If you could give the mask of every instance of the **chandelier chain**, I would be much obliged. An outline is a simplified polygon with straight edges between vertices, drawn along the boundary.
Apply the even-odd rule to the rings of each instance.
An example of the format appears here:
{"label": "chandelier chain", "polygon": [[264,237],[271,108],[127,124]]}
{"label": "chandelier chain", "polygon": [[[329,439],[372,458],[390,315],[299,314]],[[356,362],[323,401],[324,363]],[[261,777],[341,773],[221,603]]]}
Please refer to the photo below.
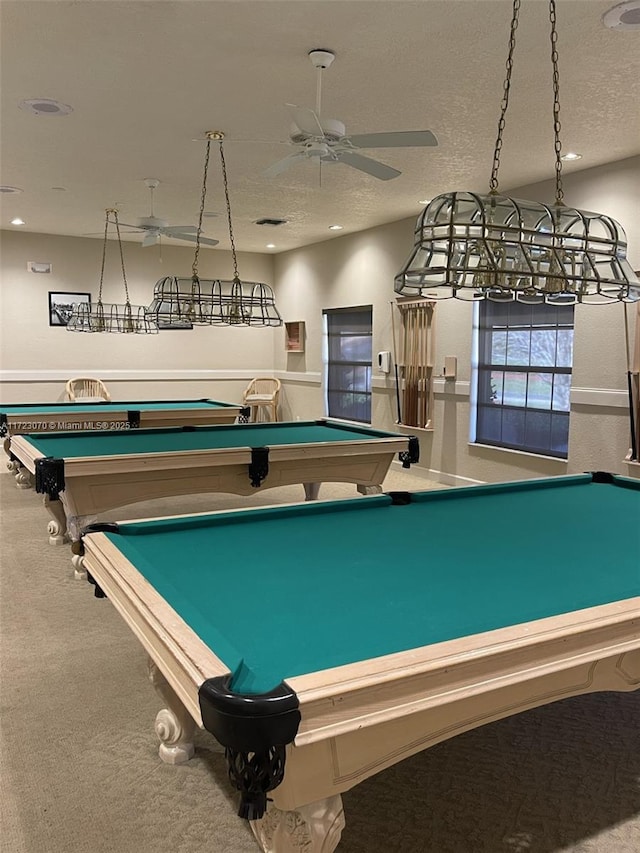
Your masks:
{"label": "chandelier chain", "polygon": [[503,87],[503,95],[497,135],[494,151],[491,177],[489,183],[491,194],[498,194],[498,175],[505,123],[505,118],[509,103],[510,88],[513,65],[513,59],[516,43],[516,36],[521,0],[513,0],[513,11],[510,29],[509,50],[506,65],[506,75]]}
{"label": "chandelier chain", "polygon": [[225,160],[224,156],[222,139],[219,143],[220,149],[220,154],[225,194],[229,232],[234,270],[234,281],[239,281],[239,277],[236,252],[235,244],[232,225],[232,220],[230,202],[228,188],[228,184]]}
{"label": "chandelier chain", "polygon": [[123,248],[120,233],[118,215],[117,210],[112,211],[117,234],[118,243],[119,247],[122,273],[126,300],[125,299],[127,306],[130,302],[130,301],[126,276],[123,252]]}
{"label": "chandelier chain", "polygon": [[556,179],[556,205],[563,205],[562,167],[560,131],[561,130],[560,115],[558,59],[557,42],[557,30],[556,5],[555,0],[549,0],[549,12],[551,27],[551,57],[553,69],[553,110],[554,144],[556,161],[555,165]]}
{"label": "chandelier chain", "polygon": [[192,275],[194,279],[198,279],[198,262],[200,246],[200,238],[202,230],[202,226],[207,188],[207,180],[210,151],[211,139],[208,137],[206,148],[200,204],[198,224],[196,235],[196,244],[194,258],[192,266]]}
{"label": "chandelier chain", "polygon": [[102,261],[99,286],[98,303],[102,303],[102,297],[103,283],[106,259],[106,252],[108,235],[109,217],[111,210],[106,210],[103,246]]}
{"label": "chandelier chain", "polygon": [[109,225],[112,224],[115,226],[120,253],[121,267],[124,285],[126,300],[127,304],[130,302],[123,254],[123,250],[119,226],[118,213],[116,209],[106,209],[105,224],[102,259],[99,288],[98,303],[102,303],[103,284],[106,260],[106,255]]}

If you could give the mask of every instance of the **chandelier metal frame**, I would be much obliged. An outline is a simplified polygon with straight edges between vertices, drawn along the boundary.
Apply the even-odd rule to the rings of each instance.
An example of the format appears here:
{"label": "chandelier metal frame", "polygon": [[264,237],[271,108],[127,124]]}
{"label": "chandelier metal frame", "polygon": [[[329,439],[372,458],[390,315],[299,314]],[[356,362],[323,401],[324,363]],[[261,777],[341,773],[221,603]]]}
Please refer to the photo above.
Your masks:
{"label": "chandelier metal frame", "polygon": [[551,59],[553,71],[553,115],[556,199],[553,205],[510,198],[499,193],[498,178],[506,113],[508,109],[518,22],[521,0],[513,0],[513,4],[506,72],[488,194],[469,192],[451,192],[436,196],[418,217],[413,250],[395,279],[394,288],[399,294],[427,296],[431,298],[515,300],[533,303],[604,303],[640,300],[640,282],[628,262],[626,237],[621,226],[609,216],[565,207],[562,180],[561,139],[556,5],[555,0],[549,0]]}
{"label": "chandelier metal frame", "polygon": [[[226,167],[223,148],[224,133],[220,131],[208,131],[205,135],[207,139],[196,244],[191,277],[168,276],[161,279],[155,285],[152,303],[147,309],[147,316],[153,318],[160,328],[187,328],[191,325],[219,325],[282,326],[282,319],[277,309],[272,287],[258,282],[242,282],[239,276],[237,257],[234,237]],[[202,224],[207,188],[207,176],[212,142],[218,142],[225,195],[228,225],[234,271],[232,280],[212,279],[201,279],[198,274],[198,264]]]}
{"label": "chandelier metal frame", "polygon": [[[79,303],[74,305],[71,316],[66,327],[69,332],[139,334],[152,334],[158,332],[158,324],[147,313],[145,306],[132,305],[130,300],[118,219],[118,212],[114,207],[105,210],[105,225],[98,299],[96,303]],[[102,298],[109,225],[114,225],[116,231],[125,295],[125,303],[104,303]]]}

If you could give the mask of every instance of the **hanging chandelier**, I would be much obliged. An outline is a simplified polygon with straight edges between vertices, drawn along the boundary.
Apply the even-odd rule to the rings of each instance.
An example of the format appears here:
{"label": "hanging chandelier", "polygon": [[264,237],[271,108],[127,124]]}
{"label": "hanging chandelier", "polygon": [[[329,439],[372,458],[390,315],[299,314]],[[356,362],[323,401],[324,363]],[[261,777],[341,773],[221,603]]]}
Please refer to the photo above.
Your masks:
{"label": "hanging chandelier", "polygon": [[605,215],[566,207],[563,200],[558,61],[555,0],[548,2],[551,27],[551,56],[553,71],[553,121],[555,145],[555,203],[551,205],[509,198],[498,193],[498,175],[506,113],[508,107],[518,20],[521,0],[514,0],[504,89],[488,194],[468,192],[450,192],[433,198],[418,218],[412,252],[395,279],[394,288],[399,294],[472,300],[518,301],[532,303],[604,303],[640,300],[640,282],[626,258],[627,246],[624,231],[616,221]]}
{"label": "hanging chandelier", "polygon": [[[207,131],[206,151],[196,245],[191,277],[169,276],[159,280],[154,287],[153,301],[147,310],[147,316],[153,318],[160,328],[183,326],[183,324],[210,325],[281,326],[283,321],[276,307],[273,291],[268,285],[256,282],[242,282],[239,276],[223,147],[224,132],[219,131]],[[220,155],[234,272],[232,280],[210,279],[201,279],[198,274],[198,260],[203,217],[207,188],[208,167],[212,140],[218,142]]]}
{"label": "hanging chandelier", "polygon": [[[96,303],[83,303],[75,304],[66,327],[67,331],[76,332],[101,333],[146,334],[158,332],[158,327],[152,318],[148,317],[144,306],[135,306],[130,303],[117,210],[108,208],[105,212],[105,224],[102,260],[98,299]],[[119,250],[126,302],[120,304],[103,303],[102,297],[109,225],[115,226]]]}

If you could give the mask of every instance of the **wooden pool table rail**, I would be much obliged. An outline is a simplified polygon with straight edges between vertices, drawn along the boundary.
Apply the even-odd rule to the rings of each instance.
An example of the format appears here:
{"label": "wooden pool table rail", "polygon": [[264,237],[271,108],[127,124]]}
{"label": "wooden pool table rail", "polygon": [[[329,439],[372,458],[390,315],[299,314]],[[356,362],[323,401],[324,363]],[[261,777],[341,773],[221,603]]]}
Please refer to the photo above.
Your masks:
{"label": "wooden pool table rail", "polygon": [[[380,657],[319,672],[284,678],[298,696],[302,719],[293,745],[288,747],[284,780],[271,794],[274,803],[263,819],[251,825],[262,849],[288,853],[299,850],[286,827],[303,826],[312,851],[328,853],[336,848],[344,821],[339,795],[367,778],[419,751],[481,725],[568,697],[603,690],[632,691],[640,688],[640,597],[633,598]],[[163,742],[159,751],[164,761],[186,761],[193,753],[191,720],[202,727],[198,693],[203,680],[229,673],[224,663],[204,644],[102,532],[85,536],[85,566],[144,646],[152,662],[151,676],[168,708],[156,731]]]}
{"label": "wooden pool table rail", "polygon": [[[213,493],[254,494],[258,489],[303,484],[306,500],[317,499],[321,482],[354,483],[361,494],[379,493],[395,453],[405,453],[415,440],[411,437],[388,436],[356,440],[268,446],[268,473],[256,475],[254,469],[255,449],[245,447],[70,458],[63,461],[63,490],[39,488],[45,495],[44,505],[51,517],[48,529],[51,544],[61,544],[70,539],[77,540],[80,528],[102,512],[131,504],[158,498]],[[16,474],[17,484],[22,487],[30,485],[40,461],[48,458],[25,435],[11,437],[10,451],[20,466]]]}
{"label": "wooden pool table rail", "polygon": [[[132,402],[104,402],[104,410],[82,411],[83,403],[66,403],[52,411],[38,413],[38,406],[56,407],[56,403],[42,404],[25,404],[19,408],[27,410],[14,414],[0,406],[0,437],[22,434],[81,430],[94,427],[83,427],[84,424],[101,424],[100,429],[115,429],[124,431],[128,429],[181,427],[185,425],[204,426],[214,424],[233,424],[239,416],[249,417],[249,409],[242,404],[228,404],[203,398],[197,401],[189,400],[182,401],[187,404],[192,402],[211,403],[200,407],[180,407],[180,401],[166,401],[167,408],[144,409],[144,401]],[[165,401],[148,401],[155,405]],[[8,444],[5,440],[4,447],[8,453]],[[103,407],[99,402],[91,406]]]}

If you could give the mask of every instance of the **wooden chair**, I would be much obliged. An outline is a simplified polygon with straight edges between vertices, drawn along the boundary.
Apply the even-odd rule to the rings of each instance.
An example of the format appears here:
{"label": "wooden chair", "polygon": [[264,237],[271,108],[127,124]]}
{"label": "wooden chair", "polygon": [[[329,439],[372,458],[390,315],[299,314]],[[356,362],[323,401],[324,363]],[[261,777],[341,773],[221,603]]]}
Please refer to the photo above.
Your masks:
{"label": "wooden chair", "polygon": [[87,401],[87,399],[111,401],[111,396],[103,382],[98,379],[86,377],[77,377],[67,381],[66,386],[66,400],[72,402],[76,402]]}
{"label": "wooden chair", "polygon": [[253,379],[246,388],[243,395],[243,405],[249,407],[251,412],[250,422],[261,420],[261,414],[268,413],[268,420],[278,421],[277,407],[281,386],[280,380],[276,378],[264,377]]}

